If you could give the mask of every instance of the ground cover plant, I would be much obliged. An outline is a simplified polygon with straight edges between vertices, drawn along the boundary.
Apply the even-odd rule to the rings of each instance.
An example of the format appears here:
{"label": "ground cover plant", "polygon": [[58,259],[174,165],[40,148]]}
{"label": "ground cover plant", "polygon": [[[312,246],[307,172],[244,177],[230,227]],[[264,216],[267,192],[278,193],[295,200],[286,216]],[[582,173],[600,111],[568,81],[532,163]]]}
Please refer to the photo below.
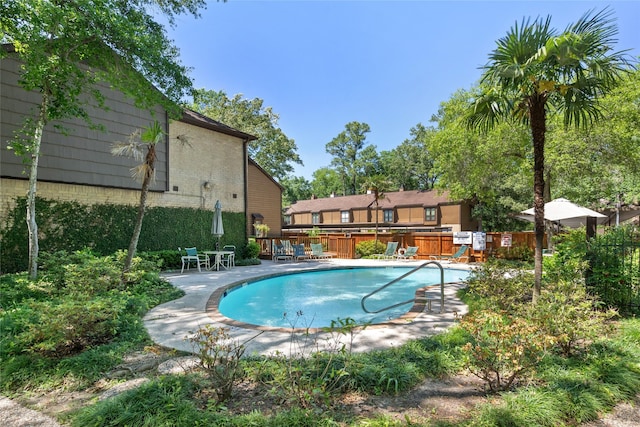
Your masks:
{"label": "ground cover plant", "polygon": [[[242,343],[231,343],[223,330],[203,330],[206,352],[203,367],[184,374],[160,374],[153,370],[116,377],[112,375],[131,353],[178,356],[151,344],[140,319],[149,307],[181,295],[159,277],[156,265],[138,258],[129,276],[121,280],[122,253],[102,258],[85,251],[55,254],[43,260],[42,277],[34,283],[21,274],[0,277],[2,394],[33,404],[33,398],[77,391],[87,395],[81,405],[58,412],[58,417],[72,426],[154,425],[263,426],[486,426],[573,425],[596,418],[619,402],[632,400],[640,388],[640,319],[611,318],[606,311],[593,310],[598,301],[575,291],[583,282],[580,266],[557,262],[558,268],[549,268],[542,301],[548,291],[549,312],[542,309],[538,318],[529,310],[531,274],[510,264],[489,264],[472,277],[464,298],[471,302],[471,315],[443,334],[420,337],[395,348],[355,354],[336,341],[319,343],[307,329],[291,329],[292,353],[242,357]],[[143,384],[107,399],[95,399],[99,392],[141,375],[147,378]],[[337,320],[329,331],[336,336],[353,336],[358,330],[349,319]],[[54,324],[64,322],[83,339],[73,341],[54,326],[44,324],[42,316],[54,316]],[[82,323],[77,314],[84,302],[97,304],[87,317],[98,321]],[[476,378],[481,369],[496,375]],[[41,337],[32,323],[46,328]],[[568,304],[577,308],[558,315]],[[69,310],[53,309],[62,304]],[[598,326],[596,335],[588,332]]]}

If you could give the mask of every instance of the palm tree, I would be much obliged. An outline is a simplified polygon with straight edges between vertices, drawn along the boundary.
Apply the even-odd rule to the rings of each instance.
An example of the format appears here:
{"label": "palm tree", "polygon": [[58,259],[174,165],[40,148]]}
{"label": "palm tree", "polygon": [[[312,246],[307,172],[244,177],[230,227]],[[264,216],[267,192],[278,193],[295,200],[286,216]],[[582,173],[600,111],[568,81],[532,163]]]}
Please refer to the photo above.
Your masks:
{"label": "palm tree", "polygon": [[141,163],[131,169],[133,178],[142,182],[141,193],[139,203],[137,216],[132,237],[130,242],[126,259],[124,265],[123,272],[129,271],[136,251],[146,207],[146,201],[149,188],[155,178],[155,163],[157,158],[156,147],[157,143],[161,142],[165,133],[159,123],[156,120],[152,125],[144,129],[135,131],[126,142],[118,142],[114,143],[111,151],[113,155],[130,157]]}
{"label": "palm tree", "polygon": [[553,110],[563,113],[565,125],[587,126],[602,117],[597,101],[618,83],[624,73],[631,68],[625,52],[612,52],[612,45],[618,32],[611,12],[606,8],[597,13],[590,11],[560,33],[550,27],[551,18],[522,21],[520,26],[516,25],[509,30],[506,36],[497,41],[497,47],[490,55],[481,80],[480,93],[470,111],[468,122],[469,126],[486,132],[501,120],[513,120],[525,123],[530,127],[533,145],[534,169],[534,201],[536,246],[535,251],[535,282],[533,292],[534,305],[540,294],[542,274],[542,253],[544,234],[544,166],[544,152],[547,112]]}

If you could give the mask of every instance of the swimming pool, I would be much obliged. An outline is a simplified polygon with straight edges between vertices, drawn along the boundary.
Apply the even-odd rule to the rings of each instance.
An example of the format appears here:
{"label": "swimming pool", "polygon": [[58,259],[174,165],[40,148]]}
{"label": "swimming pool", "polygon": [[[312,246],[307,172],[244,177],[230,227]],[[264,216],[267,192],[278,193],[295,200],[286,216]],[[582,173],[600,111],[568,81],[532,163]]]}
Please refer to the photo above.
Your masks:
{"label": "swimming pool", "polygon": [[[410,267],[361,267],[302,272],[267,278],[232,286],[225,290],[218,303],[218,312],[228,318],[252,325],[279,328],[320,328],[330,326],[333,320],[350,318],[359,323],[382,323],[401,316],[411,310],[412,304],[406,304],[378,314],[365,312],[361,306],[361,301],[364,296],[410,271]],[[440,270],[436,268],[423,268],[371,297],[367,301],[366,305],[369,310],[373,311],[414,298],[416,290],[423,287],[440,283]],[[464,270],[444,269],[444,282],[459,282],[465,280],[470,272]],[[433,289],[433,295],[439,295],[439,286]]]}

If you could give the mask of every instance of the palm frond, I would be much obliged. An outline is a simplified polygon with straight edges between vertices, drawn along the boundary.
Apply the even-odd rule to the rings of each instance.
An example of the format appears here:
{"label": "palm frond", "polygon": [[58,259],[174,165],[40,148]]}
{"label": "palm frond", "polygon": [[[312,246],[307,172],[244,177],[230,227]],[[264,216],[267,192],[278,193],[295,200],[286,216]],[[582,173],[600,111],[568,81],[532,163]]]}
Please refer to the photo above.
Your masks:
{"label": "palm frond", "polygon": [[113,143],[110,150],[112,155],[132,158],[137,161],[142,161],[144,158],[144,145],[139,140],[139,129],[130,135],[129,136],[127,141],[118,141]]}
{"label": "palm frond", "polygon": [[508,98],[504,96],[500,90],[496,88],[491,88],[478,95],[468,113],[465,119],[468,128],[474,128],[479,129],[483,132],[487,132],[491,129],[499,122],[505,119],[510,113],[512,109]]}

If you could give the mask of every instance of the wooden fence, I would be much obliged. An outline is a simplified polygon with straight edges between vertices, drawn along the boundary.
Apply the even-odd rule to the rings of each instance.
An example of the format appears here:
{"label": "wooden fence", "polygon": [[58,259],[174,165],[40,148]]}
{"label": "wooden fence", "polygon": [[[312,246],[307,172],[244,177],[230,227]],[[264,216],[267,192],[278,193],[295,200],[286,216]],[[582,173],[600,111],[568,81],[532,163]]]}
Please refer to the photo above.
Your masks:
{"label": "wooden fence", "polygon": [[[285,232],[281,238],[261,238],[255,239],[261,244],[261,258],[271,258],[272,244],[282,239],[286,239],[295,244],[304,244],[306,248],[312,243],[322,243],[325,251],[332,253],[338,258],[351,259],[356,258],[356,245],[361,242],[376,239],[375,233],[329,233],[312,237],[302,233],[289,233]],[[417,259],[427,259],[432,255],[454,255],[461,245],[454,244],[453,233],[407,233],[378,233],[377,239],[385,244],[391,241],[398,241],[399,247],[418,246]],[[481,262],[486,260],[488,256],[498,252],[505,242],[509,242],[512,247],[526,247],[533,251],[535,247],[535,236],[533,232],[492,233],[486,233],[486,249],[482,251],[477,251],[470,248],[467,253],[471,261]]]}

